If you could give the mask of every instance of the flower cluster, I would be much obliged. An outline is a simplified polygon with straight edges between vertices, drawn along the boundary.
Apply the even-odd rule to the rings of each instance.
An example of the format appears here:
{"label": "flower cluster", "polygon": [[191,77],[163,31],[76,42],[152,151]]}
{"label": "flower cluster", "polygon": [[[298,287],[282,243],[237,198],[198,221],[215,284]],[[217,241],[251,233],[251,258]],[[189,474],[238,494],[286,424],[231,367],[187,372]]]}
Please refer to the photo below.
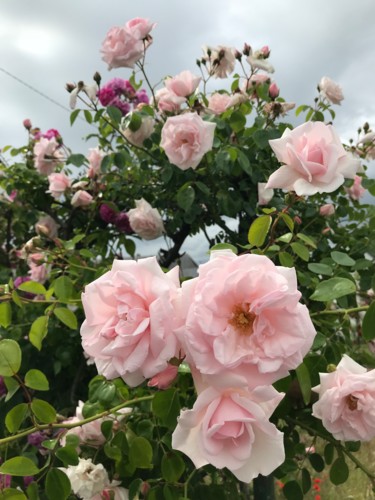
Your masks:
{"label": "flower cluster", "polygon": [[123,115],[127,115],[131,110],[133,108],[142,103],[148,104],[149,100],[145,89],[137,90],[137,92],[129,81],[119,78],[114,78],[99,89],[97,96],[100,102],[104,106],[113,106],[119,109]]}

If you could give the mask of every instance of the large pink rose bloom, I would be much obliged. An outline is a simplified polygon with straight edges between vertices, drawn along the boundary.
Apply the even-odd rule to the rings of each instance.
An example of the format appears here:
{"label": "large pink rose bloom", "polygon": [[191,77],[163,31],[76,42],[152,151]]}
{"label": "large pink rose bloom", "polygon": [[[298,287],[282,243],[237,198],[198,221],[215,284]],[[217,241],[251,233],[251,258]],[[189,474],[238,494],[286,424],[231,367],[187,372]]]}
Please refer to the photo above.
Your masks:
{"label": "large pink rose bloom", "polygon": [[112,27],[107,34],[101,48],[102,58],[108,65],[109,70],[120,67],[125,67],[134,68],[135,63],[140,59],[141,59],[144,53],[144,44],[141,38],[137,37],[137,33],[133,30],[131,30],[125,26],[126,27]]}
{"label": "large pink rose bloom", "polygon": [[332,126],[319,122],[307,122],[291,130],[287,128],[280,139],[270,140],[269,142],[279,161],[284,164],[270,176],[266,188],[278,188],[295,191],[297,195],[312,195],[318,193],[329,193],[334,191],[343,184],[345,178],[353,179],[360,165],[360,160],[355,159],[351,154],[345,151],[338,136]]}
{"label": "large pink rose bloom", "polygon": [[167,89],[177,95],[177,96],[186,97],[192,94],[197,88],[201,80],[201,77],[197,77],[189,71],[185,70],[180,73],[173,78],[169,78],[165,81],[165,85]]}
{"label": "large pink rose bloom", "polygon": [[151,240],[160,237],[165,231],[161,216],[157,209],[152,207],[147,201],[142,198],[141,200],[135,200],[136,208],[129,210],[127,214],[130,226],[133,231],[142,238],[146,240]]}
{"label": "large pink rose bloom", "polygon": [[174,303],[179,291],[178,267],[164,275],[155,257],[133,261],[114,261],[112,269],[86,287],[82,297],[86,318],[81,328],[82,344],[86,353],[94,359],[99,373],[110,379],[121,376],[129,386],[136,386],[167,368],[169,360],[180,353],[174,333],[176,318]]}
{"label": "large pink rose bloom", "polygon": [[319,401],[313,405],[313,415],[321,420],[324,427],[338,440],[351,441],[369,441],[375,437],[375,369],[368,371],[345,354],[333,373],[320,373],[320,385],[312,389],[319,394]]}
{"label": "large pink rose bloom", "polygon": [[57,199],[63,195],[66,189],[70,188],[71,184],[71,181],[65,173],[61,172],[59,173],[53,173],[48,176],[49,188],[48,192],[52,195],[53,198]]}
{"label": "large pink rose bloom", "polygon": [[56,167],[58,165],[62,162],[64,157],[62,153],[59,149],[59,145],[54,137],[49,139],[42,137],[35,145],[33,151],[35,158],[35,167],[41,175],[48,175],[52,173]]}
{"label": "large pink rose bloom", "polygon": [[227,467],[238,479],[247,483],[260,474],[267,475],[283,463],[285,457],[283,441],[283,434],[268,420],[283,396],[270,387],[259,387],[251,392],[241,389],[222,388],[218,389],[210,387],[199,394],[192,410],[182,411],[176,428],[172,436],[172,447],[185,453],[193,462],[196,468],[211,464],[220,469]]}
{"label": "large pink rose bloom", "polygon": [[301,295],[297,288],[295,269],[276,266],[265,256],[245,254],[237,257],[230,251],[223,250],[211,252],[211,261],[200,266],[198,278],[184,282],[182,286],[181,314],[186,317],[186,325],[178,330],[177,334],[184,346],[188,362],[204,376],[206,382],[215,386],[218,378],[234,373],[246,378],[249,387],[270,384],[287,375],[289,369],[295,369],[301,362],[311,346],[316,333],[306,306],[299,303]]}
{"label": "large pink rose bloom", "polygon": [[190,168],[196,168],[205,154],[212,149],[216,124],[205,121],[196,113],[188,113],[168,118],[162,130],[161,137],[161,146],[164,150],[170,162],[183,170]]}

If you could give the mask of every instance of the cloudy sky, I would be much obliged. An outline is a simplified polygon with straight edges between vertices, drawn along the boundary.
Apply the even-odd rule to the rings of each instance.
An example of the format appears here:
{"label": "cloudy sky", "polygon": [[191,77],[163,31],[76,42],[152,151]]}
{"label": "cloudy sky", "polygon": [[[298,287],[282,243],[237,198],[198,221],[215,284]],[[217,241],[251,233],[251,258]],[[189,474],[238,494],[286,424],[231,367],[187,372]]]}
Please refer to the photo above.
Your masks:
{"label": "cloudy sky", "polygon": [[165,74],[173,75],[185,69],[197,72],[195,60],[202,55],[202,45],[227,45],[242,49],[244,41],[256,49],[267,44],[271,49],[271,62],[276,70],[273,76],[286,100],[301,103],[311,103],[316,95],[316,86],[322,76],[329,76],[343,87],[345,99],[337,111],[336,127],[343,140],[355,136],[357,128],[367,121],[375,128],[374,70],[375,64],[375,0],[266,0],[191,0],[187,3],[170,0],[86,0],[55,2],[48,0],[0,0],[0,148],[7,144],[20,145],[26,140],[22,124],[23,118],[30,118],[34,126],[59,129],[67,145],[84,153],[92,146],[84,143],[81,138],[92,131],[88,125],[80,121],[71,129],[68,111],[42,97],[9,76],[7,72],[22,80],[64,107],[68,107],[68,95],[64,88],[66,82],[91,81],[96,69],[102,74],[103,82],[112,77],[130,77],[130,69],[119,69],[108,72],[99,52],[101,44],[110,27],[120,25],[135,17],[147,17],[158,24],[153,31],[154,42],[148,52],[148,71],[151,81],[157,83]]}

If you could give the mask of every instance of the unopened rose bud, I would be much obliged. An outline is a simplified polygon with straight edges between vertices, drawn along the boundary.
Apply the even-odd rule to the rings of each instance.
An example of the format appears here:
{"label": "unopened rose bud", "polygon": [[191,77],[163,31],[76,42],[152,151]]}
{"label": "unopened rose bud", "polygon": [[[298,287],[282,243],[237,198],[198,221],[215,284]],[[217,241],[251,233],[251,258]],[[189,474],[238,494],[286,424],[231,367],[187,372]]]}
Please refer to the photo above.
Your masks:
{"label": "unopened rose bud", "polygon": [[197,66],[200,67],[201,65],[201,60],[197,59],[196,62]]}
{"label": "unopened rose bud", "polygon": [[280,91],[276,83],[274,82],[270,85],[269,90],[269,96],[273,99],[277,98],[279,95]]}
{"label": "unopened rose bud", "polygon": [[300,217],[296,215],[294,218],[294,222],[299,225],[302,224],[302,221]]}
{"label": "unopened rose bud", "polygon": [[72,83],[66,83],[65,87],[68,92],[71,93],[76,87],[76,85]]}
{"label": "unopened rose bud", "polygon": [[243,53],[245,56],[249,56],[251,52],[251,46],[246,43],[244,43],[243,52]]}
{"label": "unopened rose bud", "polygon": [[268,58],[270,55],[270,50],[268,46],[263,46],[260,50],[261,53],[264,58]]}
{"label": "unopened rose bud", "polygon": [[363,129],[366,134],[369,130],[370,128],[370,127],[368,122],[365,122],[364,126],[363,124]]}
{"label": "unopened rose bud", "polygon": [[241,61],[242,57],[241,51],[240,53],[236,48],[235,53],[235,58],[239,61]]}
{"label": "unopened rose bud", "polygon": [[97,83],[98,86],[100,86],[101,80],[102,79],[100,73],[96,71],[93,76],[93,80]]}
{"label": "unopened rose bud", "polygon": [[333,215],[335,212],[335,208],[333,204],[325,204],[319,208],[319,212],[321,216],[327,217]]}
{"label": "unopened rose bud", "polygon": [[32,126],[31,121],[30,119],[24,119],[23,121],[23,125],[27,130],[31,130]]}
{"label": "unopened rose bud", "polygon": [[208,47],[206,52],[208,57],[210,57],[212,53],[211,49],[209,48]]}
{"label": "unopened rose bud", "polygon": [[79,81],[77,85],[78,89],[78,90],[82,90],[85,86],[85,83],[83,81]]}
{"label": "unopened rose bud", "polygon": [[322,234],[325,235],[333,231],[332,230],[330,227],[327,227],[322,230]]}
{"label": "unopened rose bud", "polygon": [[150,487],[149,483],[145,482],[143,482],[140,489],[140,493],[144,496],[146,496],[150,489]]}

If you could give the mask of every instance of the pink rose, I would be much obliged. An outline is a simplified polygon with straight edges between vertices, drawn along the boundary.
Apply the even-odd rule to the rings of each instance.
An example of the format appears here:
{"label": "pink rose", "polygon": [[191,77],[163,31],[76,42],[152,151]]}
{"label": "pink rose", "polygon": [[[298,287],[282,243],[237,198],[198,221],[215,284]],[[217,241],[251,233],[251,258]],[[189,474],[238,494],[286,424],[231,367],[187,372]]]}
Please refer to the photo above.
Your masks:
{"label": "pink rose", "polygon": [[101,163],[102,163],[104,157],[106,156],[104,152],[102,151],[101,151],[98,147],[89,149],[89,153],[87,157],[89,162],[89,167],[88,174],[87,174],[89,178],[93,178],[99,174],[100,172]]}
{"label": "pink rose", "polygon": [[114,261],[112,269],[86,287],[82,299],[86,317],[81,329],[83,350],[94,359],[99,373],[110,379],[121,376],[127,384],[133,387],[142,383],[145,379],[153,377],[167,368],[169,360],[178,355],[180,348],[173,332],[178,320],[174,306],[179,290],[178,267],[165,274],[157,263],[156,257],[131,261]]}
{"label": "pink rose", "polygon": [[268,188],[278,188],[295,191],[297,195],[312,195],[318,193],[329,193],[334,191],[344,182],[344,178],[354,178],[360,164],[360,160],[355,159],[351,154],[346,152],[332,126],[319,122],[307,122],[292,130],[286,129],[281,138],[269,141],[269,142],[279,161],[285,164],[271,175],[266,186]]}
{"label": "pink rose", "polygon": [[93,198],[92,195],[87,192],[82,190],[78,190],[74,195],[71,200],[71,205],[74,207],[84,207],[89,205],[93,202]]}
{"label": "pink rose", "polygon": [[143,143],[153,132],[155,123],[154,119],[150,116],[144,116],[141,123],[140,127],[136,131],[132,131],[130,128],[126,128],[123,132],[123,134],[130,143],[139,147],[142,147]]}
{"label": "pink rose", "polygon": [[219,115],[224,112],[227,108],[231,100],[231,96],[227,95],[229,94],[215,92],[217,93],[212,94],[208,99],[208,106],[209,110],[213,112],[214,114]]}
{"label": "pink rose", "polygon": [[146,384],[150,387],[156,387],[162,390],[168,389],[178,375],[178,367],[174,365],[169,364],[166,369],[156,375]]}
{"label": "pink rose", "polygon": [[173,78],[169,78],[165,81],[165,85],[168,90],[181,97],[187,97],[194,93],[198,86],[201,80],[201,77],[197,77],[189,71],[185,70],[180,73]]}
{"label": "pink rose", "polygon": [[323,425],[336,439],[346,441],[369,441],[375,437],[375,369],[368,371],[345,354],[334,372],[320,374],[320,385],[312,389],[319,394],[319,400],[313,406],[313,415],[322,420]]}
{"label": "pink rose", "polygon": [[46,265],[44,262],[44,254],[40,253],[34,253],[29,256],[28,260],[29,270],[28,274],[30,275],[30,279],[43,284],[46,280],[48,276],[48,270]]}
{"label": "pink rose", "polygon": [[155,239],[161,236],[165,230],[162,219],[158,211],[150,205],[147,201],[142,198],[141,200],[135,200],[136,208],[129,210],[127,215],[130,223],[131,229],[141,237],[146,240],[150,240]]}
{"label": "pink rose", "polygon": [[320,81],[318,86],[321,96],[322,96],[332,103],[340,105],[341,102],[344,98],[341,87],[336,83],[328,77],[324,76]]}
{"label": "pink rose", "polygon": [[173,92],[172,92],[166,88],[162,88],[157,91],[155,95],[156,104],[159,110],[165,112],[175,112],[179,111],[181,106],[186,100],[184,97],[178,96]]}
{"label": "pink rose", "polygon": [[64,157],[62,153],[59,149],[59,145],[57,142],[55,136],[49,139],[42,137],[34,146],[33,152],[35,157],[35,167],[41,175],[47,175],[51,174],[56,167],[62,162]]}
{"label": "pink rose", "polygon": [[63,195],[66,189],[70,188],[71,184],[71,180],[69,178],[65,173],[61,172],[62,173],[53,173],[48,176],[49,184],[49,188],[48,192],[56,199]]}
{"label": "pink rose", "polygon": [[222,46],[218,46],[216,47],[203,47],[204,53],[205,53],[204,58],[209,61],[210,73],[212,75],[216,78],[225,78],[234,71],[235,64],[236,60],[235,55],[235,49],[230,47]]}
{"label": "pink rose", "polygon": [[346,188],[346,190],[350,197],[354,200],[358,200],[363,196],[366,191],[366,189],[362,187],[361,181],[362,183],[362,179],[359,175],[355,175],[354,180],[354,182],[352,186],[348,188]]}
{"label": "pink rose", "polygon": [[205,154],[212,149],[216,124],[205,121],[196,113],[189,113],[168,118],[162,130],[161,137],[161,146],[164,150],[170,162],[183,170],[190,168],[196,168]]}
{"label": "pink rose", "polygon": [[269,88],[269,96],[273,99],[277,98],[279,96],[280,92],[280,90],[275,82],[272,82]]}
{"label": "pink rose", "polygon": [[209,464],[220,469],[226,467],[240,480],[247,483],[260,474],[266,476],[283,463],[285,456],[283,441],[283,434],[268,420],[283,396],[271,387],[259,387],[250,393],[242,388],[237,389],[229,387],[220,389],[208,388],[199,394],[192,410],[186,410],[182,411],[176,428],[172,436],[172,447],[186,454],[193,462],[196,468]]}
{"label": "pink rose", "polygon": [[320,215],[327,217],[333,215],[335,212],[335,208],[333,204],[326,204],[322,206],[321,206],[319,210]]}
{"label": "pink rose", "polygon": [[133,68],[136,62],[144,56],[144,44],[142,40],[135,29],[132,30],[126,27],[112,27],[108,32],[101,48],[102,58],[108,65],[109,70],[120,67],[126,67]]}
{"label": "pink rose", "polygon": [[122,483],[119,481],[112,481],[101,493],[94,496],[89,499],[92,500],[129,500],[129,491],[123,487],[117,486]]}
{"label": "pink rose", "polygon": [[58,230],[59,226],[51,216],[47,215],[45,216],[40,218],[36,224],[35,225],[35,230],[37,234],[46,236],[52,239],[56,238],[58,234]]}
{"label": "pink rose", "polygon": [[297,288],[296,273],[294,269],[274,265],[266,256],[245,254],[238,257],[230,251],[211,251],[211,260],[199,267],[199,277],[182,283],[181,309],[186,317],[185,327],[177,330],[177,334],[183,346],[189,364],[196,367],[208,383],[215,385],[218,378],[227,376],[234,373],[246,378],[249,387],[270,384],[288,374],[288,370],[294,369],[299,365],[311,346],[316,333],[306,306],[299,303],[301,295]]}
{"label": "pink rose", "polygon": [[127,22],[125,26],[132,34],[136,39],[142,40],[147,37],[152,29],[154,28],[156,24],[151,22],[147,19],[138,17],[131,20]]}
{"label": "pink rose", "polygon": [[258,205],[260,206],[267,205],[272,199],[274,195],[274,190],[272,189],[266,189],[266,183],[258,183]]}

